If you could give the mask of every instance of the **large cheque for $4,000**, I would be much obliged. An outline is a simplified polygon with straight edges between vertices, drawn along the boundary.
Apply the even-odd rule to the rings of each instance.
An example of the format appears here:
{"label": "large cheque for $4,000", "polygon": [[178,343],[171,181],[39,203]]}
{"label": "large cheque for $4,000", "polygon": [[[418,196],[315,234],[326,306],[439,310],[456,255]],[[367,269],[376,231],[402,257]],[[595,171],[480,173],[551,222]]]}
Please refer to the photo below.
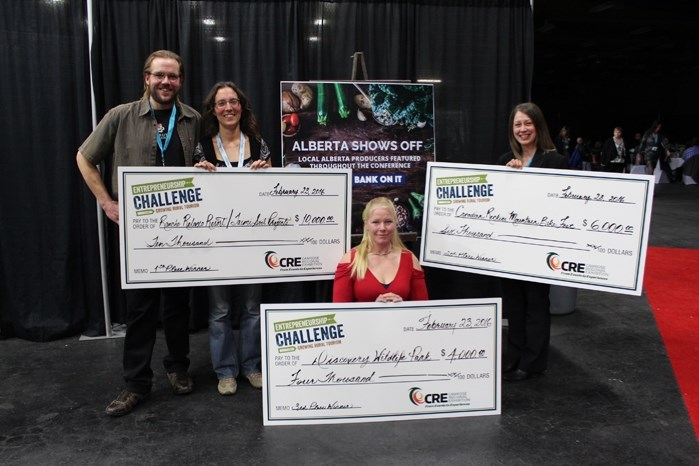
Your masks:
{"label": "large cheque for $4,000", "polygon": [[636,295],[641,295],[654,187],[653,176],[547,169],[515,169],[499,166],[460,164],[429,163],[427,172],[423,236],[421,246],[421,263],[428,266],[582,288]]}
{"label": "large cheque for $4,000", "polygon": [[390,421],[424,418],[495,415],[501,412],[501,300],[497,298],[472,300],[417,301],[397,303],[358,303],[262,304],[263,421],[265,425],[311,424]]}
{"label": "large cheque for $4,000", "polygon": [[122,288],[174,287],[332,279],[339,259],[350,247],[351,170],[265,169],[256,170],[232,168],[221,168],[213,172],[189,168],[119,167],[121,265]]}

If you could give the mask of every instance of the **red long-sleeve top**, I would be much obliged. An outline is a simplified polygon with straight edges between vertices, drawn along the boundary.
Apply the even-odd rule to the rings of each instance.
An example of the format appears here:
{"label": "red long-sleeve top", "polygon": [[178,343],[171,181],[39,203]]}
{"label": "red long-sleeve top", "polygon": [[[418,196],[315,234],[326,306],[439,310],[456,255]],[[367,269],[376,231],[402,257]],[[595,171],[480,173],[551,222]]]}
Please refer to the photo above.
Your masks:
{"label": "red long-sleeve top", "polygon": [[[351,276],[351,262],[338,264],[335,276],[333,290],[333,302],[374,302],[379,295],[389,292],[397,294],[405,301],[428,300],[428,295],[425,280],[424,271],[414,269],[412,252],[405,250],[401,253],[398,271],[396,276],[391,283],[386,286],[378,281],[368,268],[363,280]],[[353,261],[356,251],[352,250],[351,258]]]}

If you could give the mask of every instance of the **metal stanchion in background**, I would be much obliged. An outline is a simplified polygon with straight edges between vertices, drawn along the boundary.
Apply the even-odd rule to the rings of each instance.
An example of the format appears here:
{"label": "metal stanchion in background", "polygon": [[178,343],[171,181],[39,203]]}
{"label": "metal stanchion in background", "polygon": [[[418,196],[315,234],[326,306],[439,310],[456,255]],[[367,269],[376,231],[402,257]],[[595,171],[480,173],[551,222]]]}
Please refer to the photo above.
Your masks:
{"label": "metal stanchion in background", "polygon": [[[125,336],[125,325],[120,324],[115,326],[112,325],[109,301],[109,293],[107,277],[107,265],[105,233],[104,216],[99,204],[96,200],[97,216],[99,243],[100,264],[101,274],[102,292],[104,307],[105,327],[106,335],[93,337],[81,335],[79,341],[109,338],[120,338]],[[92,122],[93,130],[97,124],[95,102],[95,97],[92,70],[92,48],[93,38],[92,33],[93,27],[92,4],[91,0],[86,0],[86,4],[88,17],[88,36],[90,52],[89,55],[89,60],[91,95]]]}

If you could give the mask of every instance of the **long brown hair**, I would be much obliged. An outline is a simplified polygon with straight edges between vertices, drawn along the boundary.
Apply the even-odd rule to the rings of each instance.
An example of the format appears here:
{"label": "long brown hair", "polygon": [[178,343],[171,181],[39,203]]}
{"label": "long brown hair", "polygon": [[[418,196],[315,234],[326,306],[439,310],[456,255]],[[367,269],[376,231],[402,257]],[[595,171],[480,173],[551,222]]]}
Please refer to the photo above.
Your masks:
{"label": "long brown hair", "polygon": [[517,104],[512,110],[509,117],[509,121],[508,136],[510,147],[513,153],[518,159],[522,159],[522,145],[515,139],[513,127],[515,116],[517,112],[521,112],[528,116],[534,124],[537,134],[536,142],[537,148],[547,152],[555,152],[556,148],[551,138],[547,124],[542,111],[536,104],[529,102]]}
{"label": "long brown hair", "polygon": [[241,111],[240,126],[242,133],[257,140],[261,139],[260,131],[249,100],[243,92],[232,81],[222,81],[216,83],[211,89],[204,100],[202,109],[201,130],[203,136],[209,138],[214,137],[219,131],[219,125],[215,113],[215,100],[217,92],[223,88],[230,88],[235,91],[240,101]]}

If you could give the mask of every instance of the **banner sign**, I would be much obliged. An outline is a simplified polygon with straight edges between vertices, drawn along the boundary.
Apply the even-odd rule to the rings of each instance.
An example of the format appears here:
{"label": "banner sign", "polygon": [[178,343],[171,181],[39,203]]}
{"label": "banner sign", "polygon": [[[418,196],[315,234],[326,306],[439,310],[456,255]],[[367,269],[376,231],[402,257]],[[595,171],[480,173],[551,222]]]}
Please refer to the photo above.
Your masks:
{"label": "banner sign", "polygon": [[285,166],[309,168],[353,169],[353,211],[352,234],[362,234],[361,212],[366,202],[377,196],[387,196],[396,204],[399,220],[399,232],[420,232],[422,223],[426,163],[435,160],[433,85],[401,83],[374,83],[362,82],[281,82],[281,131],[283,162]]}
{"label": "banner sign", "polygon": [[351,170],[298,170],[274,168],[256,170],[232,168],[219,168],[213,172],[190,168],[119,167],[121,283],[123,289],[157,287],[194,286],[332,279],[339,259],[350,247]]}
{"label": "banner sign", "polygon": [[264,425],[278,425],[368,422],[501,414],[501,303],[500,298],[470,300],[419,301],[396,303],[262,304],[262,335],[263,405]]}
{"label": "banner sign", "polygon": [[551,169],[513,169],[501,166],[460,164],[429,163],[426,182],[425,225],[421,247],[421,263],[427,266],[625,294],[641,295],[655,181],[652,176]]}

